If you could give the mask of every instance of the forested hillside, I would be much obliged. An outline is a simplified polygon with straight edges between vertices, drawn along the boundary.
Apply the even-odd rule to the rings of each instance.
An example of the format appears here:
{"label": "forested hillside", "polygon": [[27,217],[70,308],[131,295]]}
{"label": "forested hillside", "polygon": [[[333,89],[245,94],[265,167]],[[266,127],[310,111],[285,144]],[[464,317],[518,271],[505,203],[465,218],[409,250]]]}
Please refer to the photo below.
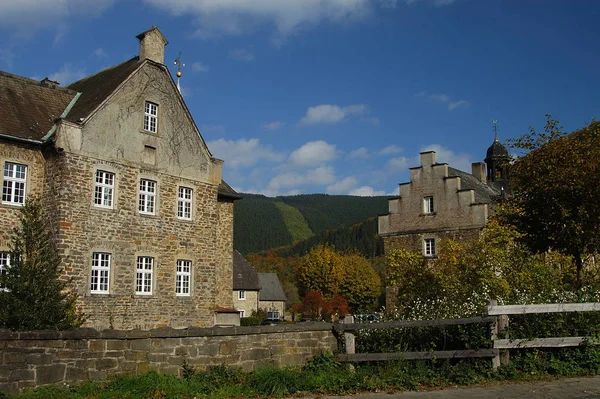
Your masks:
{"label": "forested hillside", "polygon": [[369,219],[351,226],[334,230],[327,230],[319,234],[302,241],[297,242],[291,245],[268,250],[278,257],[286,257],[303,256],[312,249],[322,244],[326,244],[332,247],[337,251],[342,252],[347,252],[356,251],[366,258],[372,258],[383,254],[383,242],[377,235],[377,218],[369,218]]}
{"label": "forested hillside", "polygon": [[[336,234],[327,237],[320,233],[351,226],[387,212],[387,197],[361,197],[317,194],[311,195],[286,196],[271,198],[260,195],[242,194],[243,199],[236,202],[234,214],[234,247],[244,255],[255,253],[272,248],[287,246],[308,239],[312,240],[298,245],[292,252],[304,252],[316,242],[320,243],[326,240],[340,249],[348,249],[347,243],[362,241],[362,237],[373,233],[372,242],[377,231],[374,219],[369,230],[364,226],[349,230],[344,238]],[[360,243],[372,247],[358,248],[362,252],[376,251],[373,243],[369,244]]]}

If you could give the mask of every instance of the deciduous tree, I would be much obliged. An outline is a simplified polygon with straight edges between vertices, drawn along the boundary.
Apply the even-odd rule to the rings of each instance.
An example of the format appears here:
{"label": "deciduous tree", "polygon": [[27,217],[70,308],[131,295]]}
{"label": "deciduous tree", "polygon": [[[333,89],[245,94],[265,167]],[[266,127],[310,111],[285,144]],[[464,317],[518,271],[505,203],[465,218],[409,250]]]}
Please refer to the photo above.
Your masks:
{"label": "deciduous tree", "polygon": [[513,141],[513,147],[530,151],[515,161],[510,172],[510,183],[514,194],[504,211],[499,213],[503,223],[514,224],[522,234],[522,239],[532,251],[539,253],[554,250],[573,257],[577,272],[577,287],[582,285],[584,277],[584,258],[589,254],[596,254],[600,248],[600,157],[600,123],[594,122],[570,135],[564,135],[557,122],[549,116],[543,133],[537,133],[532,129],[529,134]]}

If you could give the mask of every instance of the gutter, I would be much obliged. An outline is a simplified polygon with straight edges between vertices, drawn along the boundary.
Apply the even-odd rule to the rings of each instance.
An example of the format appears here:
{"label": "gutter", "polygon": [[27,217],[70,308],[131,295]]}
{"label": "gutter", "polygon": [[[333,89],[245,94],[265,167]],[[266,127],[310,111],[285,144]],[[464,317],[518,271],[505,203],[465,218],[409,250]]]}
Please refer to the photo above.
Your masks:
{"label": "gutter", "polygon": [[[81,92],[77,92],[77,93],[71,101],[67,106],[62,114],[61,113],[60,119],[62,119],[66,118],[68,114],[71,110],[81,95],[82,94]],[[56,130],[56,124],[53,124],[52,129],[51,127],[50,131],[41,139],[43,143],[53,136]]]}
{"label": "gutter", "polygon": [[44,143],[44,141],[37,140],[24,138],[17,137],[3,134],[0,134],[0,138],[4,138],[5,139],[19,141],[32,144],[36,144],[40,145]]}

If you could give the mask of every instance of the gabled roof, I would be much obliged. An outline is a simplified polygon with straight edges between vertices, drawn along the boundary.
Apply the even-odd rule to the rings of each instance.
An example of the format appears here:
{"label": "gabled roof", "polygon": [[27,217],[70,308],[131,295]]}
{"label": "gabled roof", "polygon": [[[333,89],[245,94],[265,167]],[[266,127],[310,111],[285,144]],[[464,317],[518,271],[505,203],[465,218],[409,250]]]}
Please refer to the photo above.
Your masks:
{"label": "gabled roof", "polygon": [[461,189],[466,190],[474,190],[476,203],[491,203],[501,195],[500,188],[496,185],[482,182],[473,175],[448,166],[448,177],[453,177],[458,176],[461,180]]}
{"label": "gabled roof", "polygon": [[260,288],[258,274],[252,265],[236,250],[234,250],[233,257],[233,290],[253,290],[258,291]]}
{"label": "gabled roof", "polygon": [[68,115],[67,119],[73,122],[79,123],[81,118],[86,118],[103,102],[136,70],[140,67],[141,63],[138,56],[117,65],[103,70],[95,74],[82,79],[69,85],[68,89],[74,90],[82,93],[80,97]]}
{"label": "gabled roof", "polygon": [[78,92],[66,88],[54,87],[39,81],[0,71],[0,134],[12,137],[40,141],[52,128],[55,121],[61,117],[71,102],[76,96]]}
{"label": "gabled roof", "polygon": [[287,299],[276,273],[258,273],[258,276],[260,283],[259,301],[286,301]]}
{"label": "gabled roof", "polygon": [[221,180],[221,182],[218,187],[218,197],[224,199],[228,199],[237,200],[242,199],[242,196],[238,193],[232,188],[223,180]]}

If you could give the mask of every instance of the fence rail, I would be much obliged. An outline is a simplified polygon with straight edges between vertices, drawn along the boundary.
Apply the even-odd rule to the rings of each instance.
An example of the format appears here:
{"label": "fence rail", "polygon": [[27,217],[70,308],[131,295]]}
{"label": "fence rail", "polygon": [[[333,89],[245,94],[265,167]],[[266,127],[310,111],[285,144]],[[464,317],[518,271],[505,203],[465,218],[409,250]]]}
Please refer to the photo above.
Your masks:
{"label": "fence rail", "polygon": [[[336,355],[336,360],[343,362],[383,361],[401,359],[407,360],[469,358],[491,358],[494,369],[503,364],[508,364],[510,358],[509,349],[538,348],[552,348],[575,347],[585,343],[600,345],[600,340],[584,337],[563,337],[520,339],[508,339],[509,315],[536,314],[567,312],[581,312],[600,311],[600,303],[535,304],[531,305],[508,305],[500,306],[494,301],[490,301],[486,309],[487,316],[456,319],[405,321],[365,323],[354,323],[352,318],[347,319],[345,323],[335,325],[334,330],[343,334],[346,349],[346,353]],[[429,327],[459,325],[476,324],[490,323],[490,331],[493,348],[471,350],[379,353],[355,353],[355,335],[352,331],[376,329]]]}

